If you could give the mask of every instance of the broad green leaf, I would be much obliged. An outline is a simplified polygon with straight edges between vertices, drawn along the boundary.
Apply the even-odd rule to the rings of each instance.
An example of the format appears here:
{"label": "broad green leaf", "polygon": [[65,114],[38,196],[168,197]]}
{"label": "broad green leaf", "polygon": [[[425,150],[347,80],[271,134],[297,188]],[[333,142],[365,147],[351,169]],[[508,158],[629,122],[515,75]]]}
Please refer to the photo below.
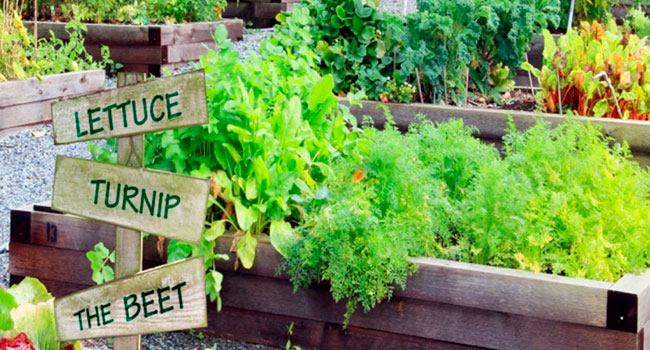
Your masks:
{"label": "broad green leaf", "polygon": [[248,200],[252,200],[256,198],[257,198],[258,193],[257,192],[257,186],[256,181],[254,178],[250,178],[246,183],[246,187],[245,191],[246,197]]}
{"label": "broad green leaf", "polygon": [[334,87],[334,81],[332,75],[326,75],[319,80],[314,87],[309,96],[308,101],[308,106],[309,110],[314,110],[322,103],[332,96],[332,92]]}
{"label": "broad green leaf", "polygon": [[239,163],[241,159],[241,156],[237,150],[230,144],[226,143],[222,143],[222,145],[229,153],[232,157],[236,163]]}
{"label": "broad green leaf", "polygon": [[609,107],[609,101],[604,99],[599,101],[595,104],[593,109],[595,118],[596,117],[600,117],[604,116],[607,111]]}
{"label": "broad green leaf", "polygon": [[235,200],[235,210],[238,224],[240,229],[245,230],[249,230],[252,225],[254,224],[258,217],[257,213],[253,208],[248,208],[242,204],[240,200]]}
{"label": "broad green leaf", "polygon": [[249,269],[252,267],[255,257],[256,248],[257,244],[257,239],[253,237],[248,230],[245,235],[241,238],[237,244],[237,253],[240,260],[244,268]]}
{"label": "broad green leaf", "polygon": [[285,258],[289,258],[289,253],[294,244],[299,240],[299,237],[294,231],[289,222],[281,221],[272,221],[270,228],[270,239],[271,243],[276,250]]}
{"label": "broad green leaf", "polygon": [[222,236],[225,231],[225,224],[224,220],[220,220],[218,221],[213,221],[210,226],[210,228],[206,229],[203,236],[205,240],[209,241],[213,241],[217,239],[221,236]]}
{"label": "broad green leaf", "polygon": [[60,345],[55,338],[57,334],[55,326],[53,302],[53,298],[46,302],[41,302],[37,304],[21,304],[10,312],[14,323],[14,330],[18,332],[25,332],[38,349],[59,349]]}
{"label": "broad green leaf", "polygon": [[13,329],[13,321],[10,314],[11,310],[18,306],[18,305],[13,296],[2,288],[0,288],[0,330],[5,331]]}
{"label": "broad green leaf", "polygon": [[109,266],[105,266],[102,270],[102,277],[104,282],[109,282],[113,280],[114,280],[114,273],[113,268]]}
{"label": "broad green leaf", "polygon": [[220,24],[216,29],[213,37],[215,42],[219,43],[223,42],[228,39],[228,32],[225,26],[226,25]]}
{"label": "broad green leaf", "polygon": [[34,304],[46,301],[52,298],[52,295],[48,292],[46,288],[37,278],[27,277],[18,284],[13,286],[6,291],[13,296],[16,303],[21,304],[27,304],[25,303]]}
{"label": "broad green leaf", "polygon": [[171,240],[168,245],[167,249],[168,253],[167,258],[167,262],[169,263],[184,259],[190,255],[192,251],[192,245],[190,244],[174,240]]}

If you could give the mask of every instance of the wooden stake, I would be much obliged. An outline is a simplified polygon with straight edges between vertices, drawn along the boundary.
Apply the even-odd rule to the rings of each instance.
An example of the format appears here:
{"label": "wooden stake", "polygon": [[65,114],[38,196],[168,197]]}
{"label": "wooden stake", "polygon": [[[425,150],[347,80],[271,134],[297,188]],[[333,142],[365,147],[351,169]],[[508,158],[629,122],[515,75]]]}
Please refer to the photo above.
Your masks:
{"label": "wooden stake", "polygon": [[34,50],[33,61],[37,61],[38,51],[38,37],[37,33],[38,21],[38,9],[37,0],[34,0],[34,26],[33,30],[34,42]]}
{"label": "wooden stake", "polygon": [[[142,233],[118,227],[116,230],[115,249],[115,277],[118,278],[129,276],[140,272],[142,268]],[[142,134],[131,136],[118,139],[118,163],[121,164],[134,167],[144,167],[144,138]],[[141,335],[136,336],[114,337],[114,350],[141,350]],[[118,87],[135,84],[145,80],[145,73],[118,73]]]}

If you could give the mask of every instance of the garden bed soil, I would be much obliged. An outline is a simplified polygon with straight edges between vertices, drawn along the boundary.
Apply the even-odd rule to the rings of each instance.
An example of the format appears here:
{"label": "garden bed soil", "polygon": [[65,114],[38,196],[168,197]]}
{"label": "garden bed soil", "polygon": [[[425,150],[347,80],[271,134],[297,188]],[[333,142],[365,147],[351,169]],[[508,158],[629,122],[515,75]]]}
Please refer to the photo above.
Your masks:
{"label": "garden bed soil", "polygon": [[44,76],[41,82],[36,78],[4,82],[0,82],[0,133],[6,133],[23,127],[51,121],[50,103],[72,97],[97,92],[104,89],[105,73],[101,70],[94,70],[50,75]]}
{"label": "garden bed soil", "polygon": [[[225,274],[222,291],[223,311],[217,312],[214,303],[209,306],[209,327],[202,330],[205,334],[282,347],[286,342],[286,325],[294,323],[293,343],[307,349],[346,349],[375,347],[445,349],[609,349],[650,350],[650,339],[643,330],[650,328],[650,271],[640,275],[627,275],[615,283],[601,282],[427,258],[412,258],[420,270],[408,280],[405,292],[396,288],[393,300],[381,304],[367,314],[358,311],[352,318],[347,331],[340,328],[346,303],[334,303],[325,283],[295,292],[286,275],[276,275],[276,269],[282,258],[267,241],[260,236],[255,263],[251,270],[233,270],[234,255],[230,253],[231,261],[220,261],[217,268]],[[13,284],[28,275],[41,279],[56,297],[92,286],[90,265],[84,253],[102,240],[110,250],[114,245],[114,226],[53,212],[44,204],[13,210],[11,216],[10,271]],[[144,242],[144,268],[163,263],[165,257],[157,251],[157,238],[151,236]],[[218,251],[229,252],[233,237],[226,236],[218,241]]]}
{"label": "garden bed soil", "polygon": [[[109,46],[112,61],[123,65],[122,71],[135,72],[140,72],[160,76],[165,68],[172,70],[180,69],[190,63],[198,60],[200,56],[206,53],[206,46],[213,49],[216,47],[212,36],[218,26],[224,24],[232,41],[238,41],[243,39],[243,21],[236,19],[224,19],[219,21],[164,25],[133,25],[111,24],[87,24],[88,30],[85,35],[85,46],[89,53],[96,59],[101,59],[101,46]],[[38,37],[50,36],[49,32],[53,31],[58,39],[68,40],[69,36],[65,29],[66,22],[37,22]],[[25,24],[29,31],[33,30],[33,22],[26,21]]]}
{"label": "garden bed soil", "polygon": [[[416,115],[421,113],[429,120],[438,123],[454,119],[463,119],[464,123],[477,129],[475,136],[487,143],[500,145],[508,127],[508,119],[511,115],[519,131],[525,130],[535,125],[537,119],[541,117],[553,126],[557,125],[565,121],[567,116],[558,114],[546,114],[538,112],[532,112],[483,108],[446,106],[429,104],[401,104],[387,103],[388,107],[398,128],[402,130],[407,130],[409,124],[417,120]],[[650,122],[629,120],[586,117],[576,117],[582,122],[595,124],[600,126],[604,135],[620,143],[627,142],[633,155],[633,159],[643,166],[650,166],[650,144],[647,139],[650,134]],[[363,115],[369,115],[375,122],[375,126],[382,128],[385,122],[385,115],[383,109],[379,108],[380,102],[370,101],[362,101],[362,107],[352,106],[351,111],[361,123]],[[346,100],[342,99],[343,103],[350,105]]]}

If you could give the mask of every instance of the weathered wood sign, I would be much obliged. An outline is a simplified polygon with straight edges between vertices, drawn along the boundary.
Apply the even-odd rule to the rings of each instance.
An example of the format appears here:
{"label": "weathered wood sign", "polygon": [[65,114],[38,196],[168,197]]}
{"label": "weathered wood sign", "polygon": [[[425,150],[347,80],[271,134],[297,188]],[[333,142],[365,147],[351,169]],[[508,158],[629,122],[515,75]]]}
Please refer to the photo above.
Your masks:
{"label": "weathered wood sign", "polygon": [[54,310],[59,341],[63,341],[101,337],[130,335],[170,331],[191,328],[207,327],[207,313],[205,295],[204,257],[196,257],[186,260],[166,265],[143,272],[130,277],[111,282],[54,300]]}
{"label": "weathered wood sign", "polygon": [[204,72],[198,71],[106,91],[101,93],[66,100],[52,105],[53,131],[55,144],[64,144],[96,139],[119,137],[203,124],[208,122],[204,77]]}
{"label": "weathered wood sign", "polygon": [[204,266],[203,258],[199,258],[134,275],[142,269],[142,231],[190,243],[201,244],[210,185],[207,180],[144,169],[144,133],[208,123],[204,73],[200,71],[144,83],[144,76],[131,73],[119,73],[118,78],[118,89],[52,104],[53,130],[55,145],[111,137],[118,137],[118,165],[57,156],[52,204],[56,210],[117,225],[115,232],[115,274],[120,280],[55,301],[55,314],[59,339],[64,340],[109,336],[114,336],[114,350],[141,350],[140,334],[203,327],[207,323]]}
{"label": "weathered wood sign", "polygon": [[201,244],[209,191],[209,181],[202,179],[165,172],[135,168],[61,156],[57,156],[53,192],[52,207],[53,209],[135,230],[153,233],[169,238],[196,244]]}

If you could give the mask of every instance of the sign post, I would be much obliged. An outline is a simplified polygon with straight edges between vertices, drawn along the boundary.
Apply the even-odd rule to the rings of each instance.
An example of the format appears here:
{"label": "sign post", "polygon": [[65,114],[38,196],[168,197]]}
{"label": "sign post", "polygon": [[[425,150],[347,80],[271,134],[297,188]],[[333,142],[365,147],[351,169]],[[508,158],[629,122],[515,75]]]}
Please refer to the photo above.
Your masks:
{"label": "sign post", "polygon": [[115,336],[115,350],[139,350],[141,343],[140,334],[203,327],[207,325],[204,263],[202,258],[194,258],[142,272],[142,231],[200,245],[209,192],[209,182],[203,179],[144,169],[144,133],[203,124],[208,122],[205,88],[204,73],[199,71],[143,83],[144,75],[129,73],[118,76],[118,88],[92,95],[84,96],[52,104],[53,132],[56,145],[112,137],[118,137],[118,165],[57,156],[52,206],[56,210],[116,225],[115,268],[116,280],[55,300],[55,315],[59,340],[64,341],[97,337]]}

